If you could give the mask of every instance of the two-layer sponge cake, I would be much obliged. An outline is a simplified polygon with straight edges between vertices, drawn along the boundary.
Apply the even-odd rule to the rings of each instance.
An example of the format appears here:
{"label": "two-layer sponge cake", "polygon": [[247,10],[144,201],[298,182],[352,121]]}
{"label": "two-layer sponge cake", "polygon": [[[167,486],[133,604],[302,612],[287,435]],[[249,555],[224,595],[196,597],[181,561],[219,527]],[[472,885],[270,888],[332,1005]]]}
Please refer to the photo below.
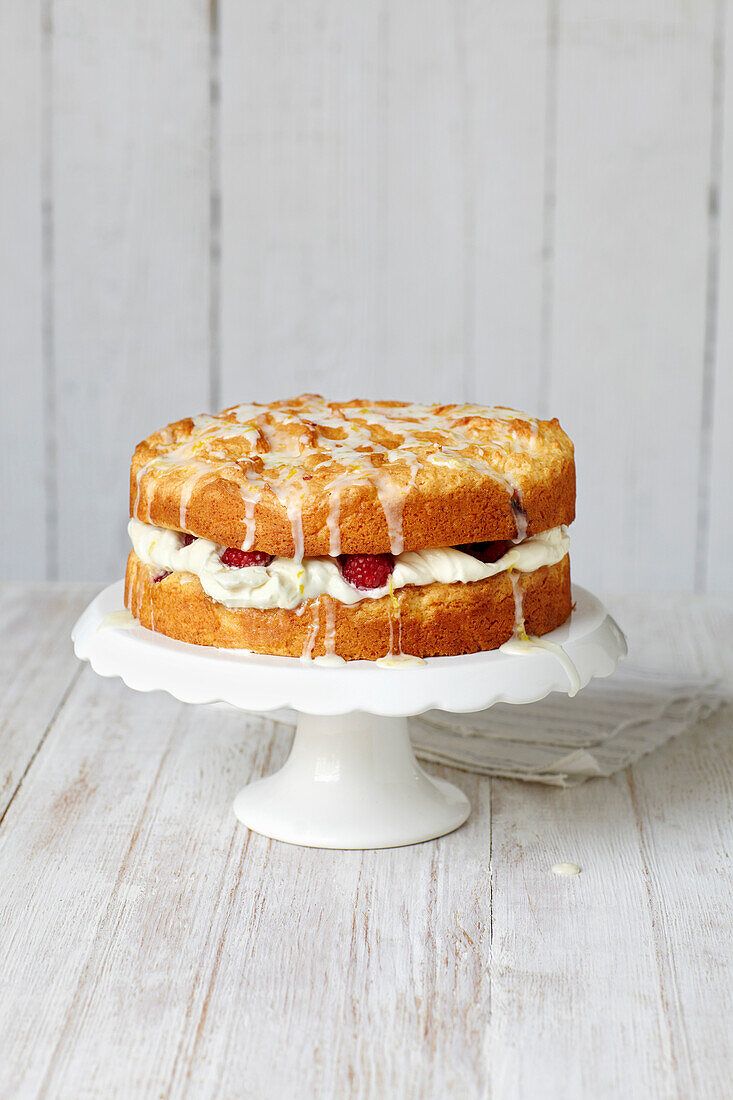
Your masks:
{"label": "two-layer sponge cake", "polygon": [[129,530],[133,546],[126,573],[125,604],[145,627],[188,642],[288,656],[376,660],[390,654],[455,655],[496,648],[511,638],[545,634],[565,621],[571,610],[567,525],[575,518],[575,474],[572,444],[556,421],[539,421],[509,409],[464,405],[423,405],[371,401],[331,402],[311,394],[293,400],[233,407],[216,416],[203,415],[171,424],[138,445],[132,458]]}

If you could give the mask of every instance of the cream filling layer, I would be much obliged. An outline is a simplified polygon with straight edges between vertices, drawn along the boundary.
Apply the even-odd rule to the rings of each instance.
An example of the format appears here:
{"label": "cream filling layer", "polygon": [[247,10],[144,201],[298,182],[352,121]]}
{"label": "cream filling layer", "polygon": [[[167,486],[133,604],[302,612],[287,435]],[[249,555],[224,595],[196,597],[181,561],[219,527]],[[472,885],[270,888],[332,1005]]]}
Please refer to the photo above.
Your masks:
{"label": "cream filling layer", "polygon": [[230,608],[293,609],[305,601],[327,594],[342,603],[352,605],[367,599],[377,599],[408,585],[427,585],[433,583],[466,583],[485,579],[510,569],[526,573],[559,562],[569,551],[569,538],[565,527],[558,527],[531,537],[514,546],[495,563],[485,563],[452,547],[404,552],[396,556],[390,583],[382,588],[363,591],[345,581],[335,560],[327,557],[296,559],[276,557],[266,566],[233,567],[222,564],[220,556],[225,547],[200,537],[185,547],[178,532],[153,526],[131,518],[128,528],[134,551],[142,561],[161,570],[190,574],[198,578],[204,591],[214,600]]}

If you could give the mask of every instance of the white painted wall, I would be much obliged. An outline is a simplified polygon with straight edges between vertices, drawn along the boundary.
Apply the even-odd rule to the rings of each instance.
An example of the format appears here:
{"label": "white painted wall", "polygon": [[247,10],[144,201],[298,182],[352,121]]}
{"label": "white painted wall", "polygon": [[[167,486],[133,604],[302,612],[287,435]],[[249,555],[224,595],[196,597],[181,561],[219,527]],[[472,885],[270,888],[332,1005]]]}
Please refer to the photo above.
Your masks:
{"label": "white painted wall", "polygon": [[127,466],[135,442],[162,424],[187,413],[303,391],[508,404],[559,417],[577,443],[580,495],[573,553],[575,577],[604,590],[731,588],[733,402],[733,0],[358,0],[270,0],[102,0],[0,0],[0,366],[0,513],[8,537],[0,539],[0,576],[103,579],[120,575],[126,550]]}

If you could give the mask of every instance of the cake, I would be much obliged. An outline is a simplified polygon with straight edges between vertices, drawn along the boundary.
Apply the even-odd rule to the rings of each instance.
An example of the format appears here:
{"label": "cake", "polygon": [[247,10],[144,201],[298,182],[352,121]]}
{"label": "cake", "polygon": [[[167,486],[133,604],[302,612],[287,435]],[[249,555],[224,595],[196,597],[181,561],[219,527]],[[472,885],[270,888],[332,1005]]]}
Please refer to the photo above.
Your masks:
{"label": "cake", "polygon": [[513,637],[541,636],[565,622],[571,611],[568,526],[575,516],[574,448],[556,420],[541,421],[511,409],[466,405],[422,405],[383,401],[333,402],[311,394],[291,400],[231,407],[217,415],[202,415],[172,423],[137,445],[131,463],[129,532],[132,540],[125,581],[125,605],[145,627],[186,642],[283,656],[345,660],[456,655],[497,648]]}

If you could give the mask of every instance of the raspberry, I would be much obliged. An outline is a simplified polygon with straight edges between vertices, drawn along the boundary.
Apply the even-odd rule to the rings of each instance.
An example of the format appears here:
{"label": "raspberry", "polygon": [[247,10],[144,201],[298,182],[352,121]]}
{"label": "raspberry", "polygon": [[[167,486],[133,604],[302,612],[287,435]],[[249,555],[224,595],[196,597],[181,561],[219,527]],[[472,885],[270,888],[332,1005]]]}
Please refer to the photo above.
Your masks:
{"label": "raspberry", "polygon": [[170,571],[163,571],[155,576],[153,579],[153,583],[158,583],[170,575],[171,575]]}
{"label": "raspberry", "polygon": [[181,543],[182,547],[188,547],[195,539],[197,537],[189,533],[183,532],[181,535]]}
{"label": "raspberry", "polygon": [[369,590],[385,587],[394,568],[394,557],[390,554],[378,554],[374,555],[360,554],[354,555],[344,555],[339,558],[339,562],[342,575],[346,581],[356,588],[362,590]]}
{"label": "raspberry", "polygon": [[244,551],[237,548],[229,547],[219,556],[222,563],[230,567],[239,568],[254,566],[267,566],[272,560],[272,555],[258,551]]}
{"label": "raspberry", "polygon": [[456,548],[462,552],[470,555],[485,563],[494,563],[506,553],[511,547],[512,543],[506,540],[483,542],[461,545]]}

